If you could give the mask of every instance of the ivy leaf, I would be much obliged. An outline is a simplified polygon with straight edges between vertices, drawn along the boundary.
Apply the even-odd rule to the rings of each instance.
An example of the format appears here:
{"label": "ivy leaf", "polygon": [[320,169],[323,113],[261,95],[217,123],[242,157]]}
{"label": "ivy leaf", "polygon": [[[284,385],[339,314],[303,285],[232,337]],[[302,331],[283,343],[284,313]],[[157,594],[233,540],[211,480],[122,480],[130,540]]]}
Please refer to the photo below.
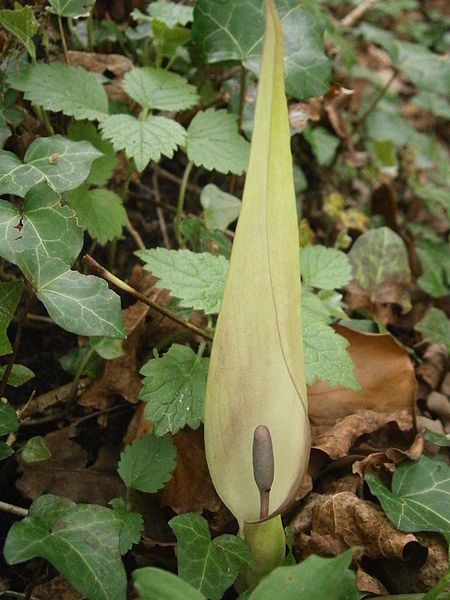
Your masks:
{"label": "ivy leaf", "polygon": [[12,406],[8,404],[4,404],[3,401],[0,401],[0,437],[17,431],[19,427],[19,423],[17,417],[16,412]]}
{"label": "ivy leaf", "polygon": [[208,253],[194,253],[188,250],[169,250],[162,248],[138,251],[134,253],[146,263],[144,268],[160,279],[157,286],[169,290],[172,295],[180,300],[179,305],[203,311],[207,314],[213,314],[219,311],[222,296],[228,269],[228,262],[223,256],[219,256]]}
{"label": "ivy leaf", "polygon": [[426,90],[443,94],[447,94],[450,87],[450,66],[448,61],[445,57],[430,51],[425,45],[406,42],[397,40],[396,44],[398,55],[398,59],[396,64],[406,77],[412,81],[420,90]]}
{"label": "ivy leaf", "polygon": [[38,63],[17,71],[9,76],[8,81],[13,88],[24,92],[24,97],[34,105],[41,106],[45,109],[55,112],[62,112],[68,116],[72,116],[76,119],[99,120],[105,119],[108,114],[108,100],[105,90],[94,74],[82,68],[63,64],[58,62],[48,64]]}
{"label": "ivy leaf", "polygon": [[303,283],[306,287],[312,287],[327,290],[331,290],[341,288],[347,284],[351,278],[352,268],[347,255],[340,251],[332,248],[317,245],[304,247],[301,253],[301,275]]}
{"label": "ivy leaf", "polygon": [[[8,282],[0,283],[0,356],[11,353],[12,352],[12,348],[6,333],[10,322],[15,312],[21,296],[23,285],[21,281],[14,281],[12,282]],[[0,232],[1,230],[1,221],[0,223]]]}
{"label": "ivy leaf", "polygon": [[85,17],[88,15],[94,4],[95,0],[50,0],[50,7],[47,9],[54,14],[68,18],[74,18]]}
{"label": "ivy leaf", "polygon": [[[239,61],[254,74],[258,76],[261,59],[264,24],[263,3],[258,0],[229,0],[225,2],[211,2],[207,0],[198,0],[195,5],[192,35],[195,45],[199,48],[202,59],[206,62]],[[287,94],[299,99],[323,95],[328,89],[330,70],[330,64],[323,50],[323,35],[325,24],[323,19],[310,3],[296,0],[283,0],[276,3],[284,34],[285,56],[285,82]]]}
{"label": "ivy leaf", "polygon": [[184,26],[185,25],[193,20],[193,10],[191,6],[187,6],[173,2],[169,2],[165,0],[158,0],[150,4],[147,9],[150,15],[153,19],[157,19],[165,24],[167,27],[172,28],[179,24]]}
{"label": "ivy leaf", "polygon": [[33,12],[30,6],[21,7],[17,6],[14,10],[0,10],[0,25],[15,36],[24,46],[31,58],[35,60],[36,56],[35,46],[32,39],[38,30],[39,25],[34,17]]}
{"label": "ivy leaf", "polygon": [[184,110],[195,105],[198,100],[198,96],[195,87],[189,84],[186,79],[175,73],[160,69],[149,67],[135,68],[130,71],[124,76],[123,87],[126,93],[139,104],[144,108],[152,110],[155,109],[167,111],[175,111]]}
{"label": "ivy leaf", "polygon": [[322,166],[328,166],[333,162],[338,146],[339,148],[340,139],[328,132],[325,128],[318,126],[314,127],[306,127],[303,133],[305,138],[310,145],[319,165]]}
{"label": "ivy leaf", "polygon": [[415,329],[431,340],[435,343],[445,345],[450,354],[450,321],[442,310],[432,307],[426,314],[424,318],[415,325]]}
{"label": "ivy leaf", "polygon": [[102,154],[86,141],[74,142],[60,135],[56,135],[45,138],[37,138],[29,147],[25,155],[23,164],[13,153],[0,150],[0,194],[8,193],[24,197],[31,188],[42,182],[46,182],[48,186],[58,192],[68,191],[77,187],[88,177],[92,162]]}
{"label": "ivy leaf", "polygon": [[0,460],[4,460],[14,454],[14,451],[9,445],[2,441],[0,441]]}
{"label": "ivy leaf", "polygon": [[206,226],[210,229],[218,229],[224,232],[230,224],[238,218],[241,207],[241,201],[233,195],[222,191],[215,184],[207,184],[202,190],[200,197],[200,202],[204,210],[203,216]]}
{"label": "ivy leaf", "polygon": [[450,543],[450,487],[450,467],[444,462],[437,459],[433,460],[423,455],[418,461],[403,461],[395,470],[392,481],[392,492],[387,489],[375,475],[366,475],[365,479],[372,493],[379,499],[386,514],[398,529],[409,532],[428,531],[440,532]]}
{"label": "ivy leaf", "polygon": [[51,452],[45,443],[43,436],[35,436],[28,439],[21,453],[21,458],[27,463],[34,463],[41,462],[48,459],[52,456]]}
{"label": "ivy leaf", "polygon": [[82,186],[68,195],[68,203],[75,212],[79,223],[82,228],[88,231],[91,237],[99,242],[99,244],[104,245],[108,242],[120,237],[123,229],[127,222],[127,214],[120,197],[110,190],[101,188],[98,189],[88,190],[86,186]]}
{"label": "ivy leaf", "polygon": [[314,598],[314,600],[358,600],[360,595],[356,586],[355,574],[348,568],[352,558],[352,548],[333,558],[324,558],[317,556],[310,556],[300,564],[293,566],[283,566],[275,569],[265,577],[249,595],[249,600],[271,600],[277,597],[282,589],[283,600],[297,600],[301,598]]}
{"label": "ivy leaf", "polygon": [[169,432],[173,434],[187,425],[193,429],[199,427],[203,418],[204,401],[209,359],[199,357],[188,347],[177,344],[173,344],[163,357],[153,358],[144,365],[140,372],[144,377],[140,398],[146,402],[144,417],[153,424],[153,432],[157,437]]}
{"label": "ivy leaf", "polygon": [[119,535],[120,552],[123,555],[129,551],[133,545],[139,543],[144,527],[144,523],[142,515],[140,513],[130,512],[123,498],[115,498],[109,503],[118,519],[120,520],[122,526]]}
{"label": "ivy leaf", "polygon": [[75,121],[68,126],[68,137],[73,141],[89,141],[102,155],[95,159],[92,164],[86,183],[98,186],[105,185],[112,175],[117,162],[117,156],[111,143],[103,139],[94,124],[89,122]]}
{"label": "ivy leaf", "polygon": [[422,270],[422,274],[417,281],[418,285],[431,296],[436,298],[450,294],[450,266],[442,258],[448,251],[448,245],[444,244],[427,241],[421,241],[416,243],[415,248],[421,264]]}
{"label": "ivy leaf", "polygon": [[169,523],[177,538],[178,573],[180,577],[197,589],[208,598],[215,600],[222,598],[223,594],[233,583],[242,567],[251,565],[251,557],[249,549],[243,540],[236,536],[225,534],[211,540],[207,521],[199,515],[192,513],[188,513],[172,518]]}
{"label": "ivy leaf", "polygon": [[112,115],[100,124],[103,137],[110,139],[116,151],[124,150],[127,157],[134,159],[138,171],[142,172],[151,160],[158,162],[162,155],[172,158],[174,152],[179,145],[184,145],[186,132],[182,126],[175,121],[161,116],[148,116],[145,120],[140,120],[128,115]]}
{"label": "ivy leaf", "polygon": [[145,567],[135,570],[132,574],[134,585],[139,595],[140,600],[154,600],[156,597],[159,600],[204,600],[205,596],[179,577],[168,571],[152,567]]}
{"label": "ivy leaf", "polygon": [[[10,373],[8,380],[8,385],[16,388],[19,387],[31,379],[35,377],[35,376],[32,370],[25,366],[20,364],[14,364]],[[1,381],[5,373],[7,367],[5,365],[0,367],[0,381]]]}
{"label": "ivy leaf", "polygon": [[6,260],[13,263],[15,262],[15,242],[20,239],[19,231],[21,216],[19,212],[13,204],[4,200],[0,199],[0,256]]}
{"label": "ivy leaf", "polygon": [[118,466],[118,472],[127,487],[149,493],[153,493],[162,488],[170,479],[173,471],[176,465],[176,449],[170,436],[156,437],[148,434],[145,438],[137,439],[123,450],[121,454]]}
{"label": "ivy leaf", "polygon": [[29,516],[13,525],[9,531],[4,548],[4,555],[8,564],[16,564],[37,557],[42,557],[49,561],[74,588],[91,600],[124,600],[126,593],[127,581],[119,550],[119,538],[120,522],[112,510],[96,505],[76,505],[68,500],[54,496],[45,495],[38,498],[31,506]]}
{"label": "ivy leaf", "polygon": [[189,160],[198,166],[203,166],[209,170],[216,170],[224,174],[231,172],[240,175],[246,170],[248,162],[250,144],[237,132],[237,117],[222,110],[216,110],[210,108],[205,111],[198,112],[191,122],[187,130],[186,149]]}

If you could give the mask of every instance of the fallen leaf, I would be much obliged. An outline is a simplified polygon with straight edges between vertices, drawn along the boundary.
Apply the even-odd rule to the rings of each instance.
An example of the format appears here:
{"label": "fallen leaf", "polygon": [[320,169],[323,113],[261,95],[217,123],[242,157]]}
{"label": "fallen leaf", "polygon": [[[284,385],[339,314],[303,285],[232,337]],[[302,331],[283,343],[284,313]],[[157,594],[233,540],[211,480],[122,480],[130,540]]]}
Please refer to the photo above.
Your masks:
{"label": "fallen leaf", "polygon": [[425,351],[422,358],[422,363],[417,367],[416,372],[417,376],[421,379],[433,390],[437,389],[447,368],[448,353],[443,345],[439,344],[430,344]]}
{"label": "fallen leaf", "polygon": [[84,596],[75,590],[64,578],[59,575],[50,580],[33,588],[33,596],[31,597],[39,598],[39,600],[83,600]]}
{"label": "fallen leaf", "polygon": [[395,340],[391,335],[365,333],[336,325],[335,330],[349,341],[348,350],[354,363],[356,377],[361,387],[360,392],[339,387],[334,389],[321,382],[317,382],[308,389],[309,411],[311,422],[315,425],[333,423],[338,419],[353,414],[358,410],[363,409],[389,413],[400,410],[406,410],[412,414],[415,398],[416,383],[413,365],[408,354]]}
{"label": "fallen leaf", "polygon": [[412,460],[418,460],[423,453],[424,447],[424,438],[422,433],[418,433],[415,437],[411,445],[405,450],[393,447],[381,452],[373,452],[364,459],[354,463],[352,467],[353,472],[358,474],[362,479],[367,474],[376,472],[383,468],[393,473],[396,464],[408,458]]}
{"label": "fallen leaf", "polygon": [[381,582],[377,579],[366,572],[359,566],[358,566],[356,574],[356,583],[359,591],[372,594],[379,595],[387,595],[388,592]]}

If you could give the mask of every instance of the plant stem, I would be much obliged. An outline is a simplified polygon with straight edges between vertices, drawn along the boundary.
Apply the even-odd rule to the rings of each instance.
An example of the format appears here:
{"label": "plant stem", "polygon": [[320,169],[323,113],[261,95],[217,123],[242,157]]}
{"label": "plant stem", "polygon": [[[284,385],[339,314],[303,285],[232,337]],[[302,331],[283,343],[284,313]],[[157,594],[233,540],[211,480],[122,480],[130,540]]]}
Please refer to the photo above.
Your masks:
{"label": "plant stem", "polygon": [[76,371],[69,395],[67,400],[66,413],[73,407],[77,396],[78,385],[81,378],[84,370],[88,364],[95,352],[95,348],[91,347],[80,362]]}
{"label": "plant stem", "polygon": [[93,15],[95,4],[95,0],[89,12],[86,23],[87,33],[87,48],[89,52],[93,52],[94,48],[93,22]]}
{"label": "plant stem", "polygon": [[170,239],[168,235],[166,223],[163,211],[160,205],[161,203],[161,196],[159,187],[158,172],[156,169],[153,170],[152,179],[154,196],[157,203],[156,210],[160,227],[162,237],[166,248],[171,249],[171,244]]}
{"label": "plant stem", "polygon": [[182,218],[184,207],[184,203],[185,199],[188,180],[192,169],[194,165],[193,161],[189,161],[186,166],[183,175],[180,186],[177,204],[177,211],[174,223],[175,236],[178,243],[180,247],[183,247],[184,245],[183,239],[180,232],[180,225]]}
{"label": "plant stem", "polygon": [[26,509],[6,502],[0,501],[0,511],[7,512],[9,513],[17,516],[24,517],[28,516],[28,510]]}
{"label": "plant stem", "polygon": [[242,127],[243,113],[245,105],[246,83],[246,79],[247,71],[245,67],[241,65],[240,78],[240,94],[239,98],[238,119],[238,130],[240,134],[242,131]]}
{"label": "plant stem", "polygon": [[64,54],[66,63],[70,65],[70,61],[69,59],[67,43],[65,35],[61,16],[59,14],[58,17],[58,22],[59,30],[63,47]]}
{"label": "plant stem", "polygon": [[365,111],[357,120],[355,124],[355,130],[359,129],[364,123],[371,112],[373,111],[384,96],[397,75],[397,71],[395,69],[391,76],[384,86],[381,89],[378,94],[374,99],[369,106]]}
{"label": "plant stem", "polygon": [[155,302],[151,300],[141,293],[114,275],[95,260],[90,255],[86,254],[83,258],[85,265],[111,284],[130,294],[156,311],[194,333],[212,342],[213,338],[212,334],[201,328],[175,315]]}

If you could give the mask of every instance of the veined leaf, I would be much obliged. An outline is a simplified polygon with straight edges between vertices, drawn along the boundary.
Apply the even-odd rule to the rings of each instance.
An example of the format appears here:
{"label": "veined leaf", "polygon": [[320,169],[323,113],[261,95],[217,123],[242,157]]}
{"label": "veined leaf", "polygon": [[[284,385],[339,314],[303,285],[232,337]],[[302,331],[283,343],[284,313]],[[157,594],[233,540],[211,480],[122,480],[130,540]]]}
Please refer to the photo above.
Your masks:
{"label": "veined leaf", "polygon": [[157,0],[149,5],[147,9],[151,17],[163,22],[167,27],[172,28],[179,24],[184,26],[185,25],[193,20],[193,7],[164,0]]}
{"label": "veined leaf", "polygon": [[12,282],[8,282],[0,283],[0,356],[10,353],[12,349],[6,333],[7,329],[19,302],[23,285],[21,281],[14,281]]}
{"label": "veined leaf", "polygon": [[301,254],[301,275],[304,286],[328,290],[341,288],[348,283],[351,277],[352,268],[348,258],[342,251],[317,245],[303,248]]}
{"label": "veined leaf", "polygon": [[3,402],[0,402],[0,437],[10,433],[18,431],[19,426],[19,422],[17,418],[16,412],[13,407],[8,404],[4,404]]}
{"label": "veined leaf", "polygon": [[117,156],[111,143],[103,139],[93,123],[86,121],[75,121],[68,126],[68,137],[73,141],[89,141],[102,155],[95,159],[92,164],[86,183],[98,186],[102,186],[109,180],[112,175],[117,162]]}
{"label": "veined leaf", "polygon": [[219,229],[223,231],[227,228],[229,224],[236,220],[239,215],[241,205],[241,201],[233,195],[222,191],[215,184],[207,184],[203,189],[200,196],[200,202],[204,210],[203,214],[206,226],[210,229]]}
{"label": "veined leaf", "polygon": [[430,339],[435,343],[442,344],[446,346],[448,352],[450,352],[450,322],[443,310],[441,310],[434,307],[429,310],[425,316],[420,322],[416,324],[415,329]]}
{"label": "veined leaf", "polygon": [[[8,385],[15,387],[19,387],[31,379],[35,376],[33,372],[27,367],[23,365],[19,364],[14,364],[10,373],[8,380]],[[2,379],[6,370],[6,365],[0,367],[0,380]]]}
{"label": "veined leaf", "polygon": [[153,600],[156,598],[159,600],[204,600],[204,595],[181,578],[168,571],[152,567],[145,567],[135,570],[132,575],[134,583],[139,595],[140,600]]}
{"label": "veined leaf", "polygon": [[13,10],[0,10],[0,25],[15,36],[24,46],[31,57],[35,60],[36,54],[35,47],[32,39],[37,31],[39,26],[33,14],[31,6],[17,7]]}
{"label": "veined leaf", "polygon": [[87,16],[94,4],[94,0],[50,0],[50,5],[49,10],[53,13],[68,18],[76,18],[84,16]]}
{"label": "veined leaf", "polygon": [[208,465],[217,492],[240,523],[258,520],[260,516],[260,495],[254,479],[252,452],[254,431],[261,425],[268,427],[272,440],[275,469],[269,504],[269,513],[279,512],[291,499],[306,469],[309,452],[309,430],[302,346],[300,299],[299,244],[287,105],[284,89],[282,32],[272,1],[266,0],[266,31],[250,156],[241,209],[232,251],[229,270],[211,354],[205,405],[205,440]]}

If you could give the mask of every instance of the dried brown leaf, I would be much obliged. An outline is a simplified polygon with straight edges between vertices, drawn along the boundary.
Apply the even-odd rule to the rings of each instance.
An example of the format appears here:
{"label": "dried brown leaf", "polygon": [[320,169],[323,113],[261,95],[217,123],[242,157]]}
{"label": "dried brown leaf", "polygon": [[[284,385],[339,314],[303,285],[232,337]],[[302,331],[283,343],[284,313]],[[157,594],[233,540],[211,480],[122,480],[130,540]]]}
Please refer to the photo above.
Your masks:
{"label": "dried brown leaf", "polygon": [[388,592],[381,582],[376,578],[366,572],[359,566],[358,566],[356,574],[356,584],[359,591],[372,594],[379,595],[387,595]]}
{"label": "dried brown leaf", "polygon": [[65,579],[58,575],[49,581],[36,586],[33,590],[33,597],[38,598],[41,600],[83,600],[84,596],[75,590]]}
{"label": "dried brown leaf", "polygon": [[412,460],[418,460],[422,454],[424,449],[424,441],[423,434],[419,433],[415,437],[410,447],[404,450],[393,447],[381,452],[374,452],[368,455],[365,459],[355,462],[352,467],[353,472],[356,473],[363,479],[366,474],[378,471],[383,468],[393,473],[396,464],[408,458]]}
{"label": "dried brown leaf", "polygon": [[437,389],[447,368],[448,354],[445,348],[442,344],[430,344],[427,348],[422,358],[422,363],[417,368],[416,372],[418,377],[424,381],[429,386],[431,390]]}

